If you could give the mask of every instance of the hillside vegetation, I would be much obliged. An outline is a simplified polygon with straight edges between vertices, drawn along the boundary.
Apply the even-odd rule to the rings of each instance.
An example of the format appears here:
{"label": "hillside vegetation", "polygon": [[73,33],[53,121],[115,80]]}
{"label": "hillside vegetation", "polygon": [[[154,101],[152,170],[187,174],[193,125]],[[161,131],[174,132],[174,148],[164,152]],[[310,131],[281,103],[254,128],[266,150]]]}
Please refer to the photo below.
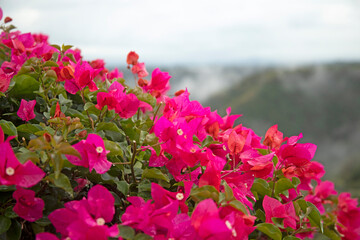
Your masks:
{"label": "hillside vegetation", "polygon": [[[220,111],[223,115],[227,106],[232,106],[232,113],[240,113],[244,115],[239,119],[244,125],[255,129],[259,135],[264,136],[267,129],[277,123],[286,136],[298,135],[301,131],[304,135],[303,142],[312,142],[318,145],[317,160],[323,163],[328,170],[326,178],[337,181],[340,190],[344,189],[349,190],[359,196],[360,192],[355,191],[360,188],[360,151],[359,147],[360,137],[360,63],[334,63],[330,64],[291,68],[275,68],[263,70],[244,79],[230,88],[209,98],[206,104]],[[353,179],[356,183],[351,186],[345,183]]]}

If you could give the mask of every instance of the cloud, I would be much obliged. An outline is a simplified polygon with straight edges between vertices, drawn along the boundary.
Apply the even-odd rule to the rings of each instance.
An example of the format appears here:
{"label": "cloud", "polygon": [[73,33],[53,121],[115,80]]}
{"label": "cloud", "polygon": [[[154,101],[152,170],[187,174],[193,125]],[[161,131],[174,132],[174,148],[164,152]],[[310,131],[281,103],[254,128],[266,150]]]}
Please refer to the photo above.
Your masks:
{"label": "cloud", "polygon": [[275,61],[310,61],[344,59],[360,59],[360,2],[350,0],[304,0],[300,1],[290,0],[254,0],[250,1],[240,0],[225,0],[221,2],[209,0],[185,0],[179,1],[157,0],[121,1],[107,0],[100,1],[40,0],[29,1],[23,0],[13,0],[2,3],[4,13],[14,17],[14,22],[22,31],[43,32],[49,34],[51,42],[60,43],[70,43],[81,48],[85,56],[90,58],[103,57],[109,61],[117,61],[129,51],[134,49],[154,63],[174,63],[229,62],[244,61],[248,59],[263,59]]}

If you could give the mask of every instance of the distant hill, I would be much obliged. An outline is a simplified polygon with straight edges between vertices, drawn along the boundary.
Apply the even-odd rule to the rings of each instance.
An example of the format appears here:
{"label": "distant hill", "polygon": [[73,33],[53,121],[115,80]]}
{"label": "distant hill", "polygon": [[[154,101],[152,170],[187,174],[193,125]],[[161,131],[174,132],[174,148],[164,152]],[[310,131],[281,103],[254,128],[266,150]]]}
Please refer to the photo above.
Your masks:
{"label": "distant hill", "polygon": [[360,196],[360,63],[334,63],[328,64],[290,68],[271,68],[262,70],[246,77],[226,90],[218,93],[208,98],[204,105],[208,105],[224,114],[227,107],[231,105],[233,114],[244,114],[240,119],[241,123],[254,129],[258,135],[264,136],[267,129],[276,123],[286,136],[298,135],[301,131],[304,135],[303,142],[312,142],[318,145],[318,150],[315,158],[326,166],[327,173],[326,178],[337,181],[340,190],[351,190],[355,195]]}

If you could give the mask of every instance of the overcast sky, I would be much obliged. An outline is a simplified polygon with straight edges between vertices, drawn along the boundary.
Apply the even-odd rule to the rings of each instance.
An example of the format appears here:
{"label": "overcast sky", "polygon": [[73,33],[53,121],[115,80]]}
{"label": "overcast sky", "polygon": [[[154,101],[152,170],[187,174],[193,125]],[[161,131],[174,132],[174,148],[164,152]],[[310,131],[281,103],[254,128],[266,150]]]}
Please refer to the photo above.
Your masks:
{"label": "overcast sky", "polygon": [[129,51],[134,50],[140,54],[140,60],[149,64],[218,63],[237,63],[250,61],[292,63],[344,60],[360,60],[360,0],[225,0],[221,1],[205,0],[97,0],[0,0],[4,14],[12,17],[16,26],[23,32],[41,32],[50,35],[50,42],[58,44],[70,44],[80,48],[86,59],[104,58],[107,63],[123,63]]}

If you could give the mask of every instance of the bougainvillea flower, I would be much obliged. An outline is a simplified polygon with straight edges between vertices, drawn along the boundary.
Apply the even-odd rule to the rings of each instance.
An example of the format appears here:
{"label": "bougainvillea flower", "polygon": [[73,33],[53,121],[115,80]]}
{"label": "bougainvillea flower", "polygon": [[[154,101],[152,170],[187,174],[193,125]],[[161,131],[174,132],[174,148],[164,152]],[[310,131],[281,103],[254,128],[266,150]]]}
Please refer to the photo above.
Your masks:
{"label": "bougainvillea flower", "polygon": [[98,109],[101,110],[105,105],[108,106],[108,110],[110,110],[115,109],[115,108],[118,104],[118,102],[116,98],[110,93],[104,92],[99,92],[97,95],[97,104],[94,106]]}
{"label": "bougainvillea flower", "polygon": [[105,148],[103,139],[99,136],[95,134],[88,134],[87,139],[83,140],[72,146],[81,154],[81,158],[75,157],[77,156],[66,155],[69,161],[73,164],[79,166],[88,167],[91,172],[94,168],[97,173],[102,174],[109,170],[112,164],[112,163],[108,161],[106,156],[108,152]]}
{"label": "bougainvillea flower", "polygon": [[221,219],[225,220],[225,223],[231,232],[231,238],[228,239],[239,240],[246,240],[249,238],[249,234],[255,230],[254,223],[256,219],[256,217],[251,215],[247,215],[244,213],[230,206],[224,206],[226,207],[221,207],[219,210],[219,214]]}
{"label": "bougainvillea flower", "polygon": [[132,67],[131,70],[133,74],[138,74],[136,75],[140,78],[143,78],[149,75],[148,74],[148,73],[145,67],[145,63],[138,63]]}
{"label": "bougainvillea flower", "polygon": [[138,62],[139,56],[136,52],[132,51],[130,51],[127,56],[127,57],[126,61],[128,65],[136,65]]}
{"label": "bougainvillea flower", "polygon": [[11,82],[11,76],[10,76],[4,72],[2,68],[0,68],[0,92],[6,92],[8,90],[10,82]]}
{"label": "bougainvillea flower", "polygon": [[231,153],[233,154],[237,154],[241,152],[244,147],[246,139],[240,134],[238,134],[234,131],[232,131],[229,136],[228,141],[228,147]]}
{"label": "bougainvillea flower", "polygon": [[343,235],[342,239],[350,240],[351,239],[360,239],[360,207],[357,207],[358,202],[356,198],[352,199],[350,193],[341,193],[338,198],[338,207],[336,212],[338,224],[336,226],[339,232]]}
{"label": "bougainvillea flower", "polygon": [[118,68],[114,68],[112,72],[111,70],[108,74],[107,72],[107,76],[108,80],[111,80],[119,78],[123,78],[123,73],[121,72],[119,72]]}
{"label": "bougainvillea flower", "polygon": [[36,104],[36,100],[27,101],[23,99],[22,98],[19,109],[17,112],[17,115],[24,121],[28,121],[35,118],[36,116],[34,112],[34,108]]}
{"label": "bougainvillea flower", "polygon": [[323,213],[324,215],[325,211],[323,204],[328,203],[328,202],[331,203],[331,201],[326,201],[326,197],[327,198],[331,195],[336,195],[337,193],[334,188],[334,183],[333,183],[329,181],[323,181],[317,186],[316,187],[313,195],[311,194],[307,195],[304,199],[307,201],[309,201],[315,205],[319,210],[322,215]]}
{"label": "bougainvillea flower", "polygon": [[279,149],[283,141],[283,133],[279,131],[278,130],[278,125],[274,125],[268,129],[265,135],[265,139],[264,139],[263,143],[265,146],[269,146],[272,149]]}
{"label": "bougainvillea flower", "polygon": [[4,139],[4,134],[2,129],[0,126],[0,183],[3,185],[16,185],[20,187],[31,187],[38,183],[45,175],[43,171],[32,162],[28,160],[28,161],[23,164],[20,163],[16,157],[9,142],[13,137],[9,137],[5,142]]}
{"label": "bougainvillea flower", "polygon": [[91,239],[108,239],[108,237],[115,237],[118,233],[117,225],[113,225],[111,228],[104,224],[111,221],[115,211],[114,204],[115,200],[111,193],[104,187],[100,185],[96,185],[88,191],[88,199],[83,199],[79,201],[73,201],[65,203],[65,208],[58,209],[49,214],[49,219],[55,227],[57,231],[61,233],[63,238],[69,237],[71,239],[78,239],[82,240]]}
{"label": "bougainvillea flower", "polygon": [[230,115],[231,111],[231,107],[227,108],[226,111],[227,115],[224,117],[223,118],[223,123],[220,124],[220,128],[223,130],[226,130],[233,127],[234,123],[236,120],[237,119],[243,115],[239,114],[235,115]]}
{"label": "bougainvillea flower", "polygon": [[16,203],[13,209],[15,213],[19,215],[22,218],[28,221],[33,222],[39,219],[43,216],[42,212],[44,207],[44,201],[40,198],[35,198],[35,193],[34,191],[21,188],[19,188],[13,193],[13,197],[16,201]]}
{"label": "bougainvillea flower", "polygon": [[36,239],[34,240],[59,240],[59,238],[55,235],[51,233],[47,232],[44,232],[36,234]]}
{"label": "bougainvillea flower", "polygon": [[227,226],[225,222],[220,218],[219,214],[219,210],[215,203],[212,199],[207,199],[202,201],[197,205],[192,214],[191,219],[191,223],[193,227],[194,227],[198,234],[201,239],[229,239],[232,233],[232,232]]}
{"label": "bougainvillea flower", "polygon": [[263,207],[265,212],[266,218],[266,222],[269,223],[273,223],[272,217],[273,218],[282,218],[283,220],[284,228],[289,227],[296,229],[296,215],[293,203],[291,202],[288,203],[283,205],[282,203],[277,200],[266,195],[264,198],[263,203]]}
{"label": "bougainvillea flower", "polygon": [[79,62],[75,65],[74,78],[72,79],[66,79],[65,82],[64,86],[65,90],[71,94],[75,94],[79,91],[83,89],[87,86],[88,86],[90,91],[94,91],[98,90],[97,86],[93,80],[95,77],[100,71],[99,69],[93,69],[88,62],[84,61],[83,62]]}
{"label": "bougainvillea flower", "polygon": [[130,93],[131,94],[122,95],[124,96],[120,99],[118,99],[118,104],[116,105],[115,112],[118,113],[121,118],[125,118],[126,119],[131,117],[137,113],[140,103],[139,99],[134,94]]}
{"label": "bougainvillea flower", "polygon": [[147,91],[155,97],[158,98],[162,95],[166,93],[170,88],[169,79],[172,77],[166,72],[161,72],[159,68],[153,69],[151,81],[147,87]]}

